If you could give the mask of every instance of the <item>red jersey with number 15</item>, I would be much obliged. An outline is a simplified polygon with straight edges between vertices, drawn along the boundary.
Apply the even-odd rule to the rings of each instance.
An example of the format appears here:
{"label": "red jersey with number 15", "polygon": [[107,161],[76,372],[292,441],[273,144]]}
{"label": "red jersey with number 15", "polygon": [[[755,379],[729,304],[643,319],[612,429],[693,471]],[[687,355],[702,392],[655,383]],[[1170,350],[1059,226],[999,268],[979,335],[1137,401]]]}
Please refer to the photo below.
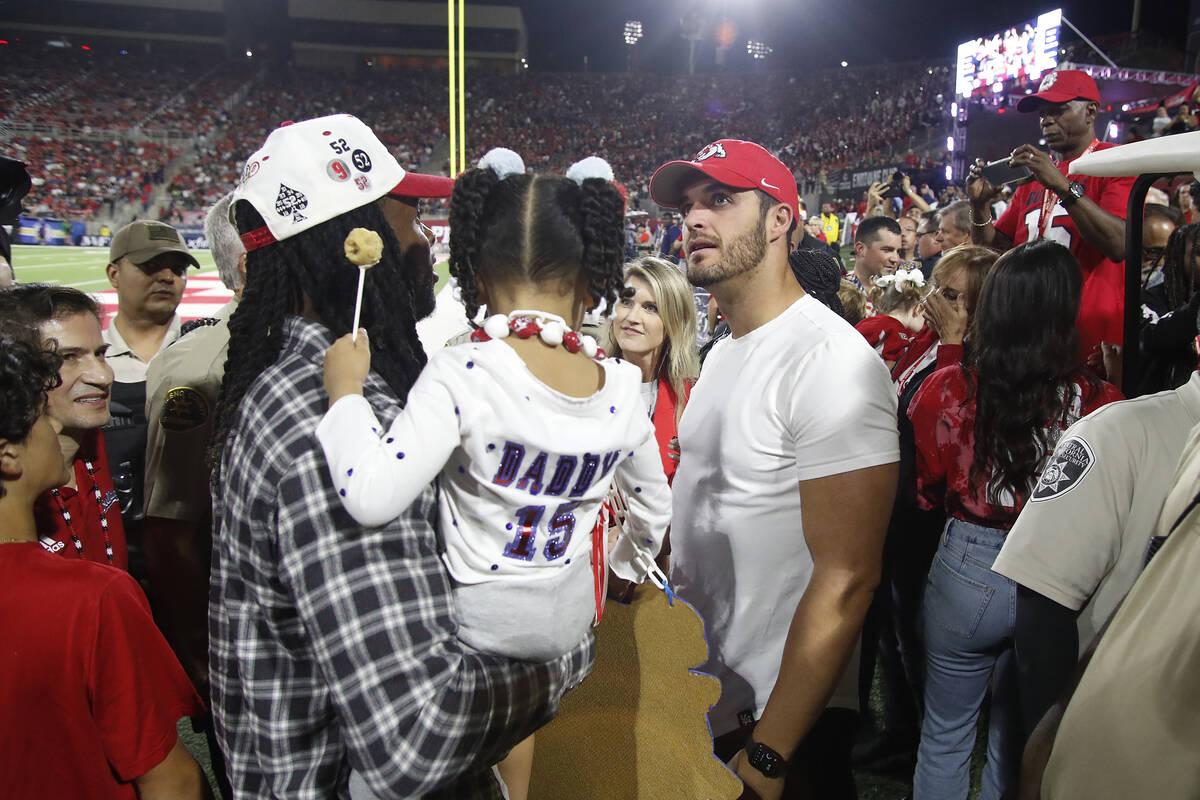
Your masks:
{"label": "red jersey with number 15", "polygon": [[[1085,241],[1078,231],[1075,223],[1061,203],[1056,202],[1050,210],[1051,218],[1044,237],[1066,245],[1081,263],[1084,279],[1080,309],[1076,324],[1080,337],[1081,354],[1085,357],[1102,341],[1121,344],[1123,327],[1124,266],[1104,257],[1100,251]],[[1041,183],[1033,182],[1017,188],[1010,204],[995,225],[996,230],[1011,238],[1015,245],[1038,239],[1045,192]],[[1068,170],[1071,162],[1058,163],[1059,170],[1071,179],[1084,185],[1086,195],[1105,210],[1124,220],[1126,216],[1128,198],[1134,181],[1133,177],[1110,178],[1073,175]],[[1098,143],[1095,152],[1117,146],[1109,143]]]}

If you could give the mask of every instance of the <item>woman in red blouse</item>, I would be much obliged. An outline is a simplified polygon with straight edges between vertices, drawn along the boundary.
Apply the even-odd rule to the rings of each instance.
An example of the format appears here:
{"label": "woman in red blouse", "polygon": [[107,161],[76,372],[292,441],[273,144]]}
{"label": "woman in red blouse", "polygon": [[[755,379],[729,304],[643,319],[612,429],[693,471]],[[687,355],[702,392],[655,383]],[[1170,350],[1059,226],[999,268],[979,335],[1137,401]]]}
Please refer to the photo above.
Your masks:
{"label": "woman in red blouse", "polygon": [[696,340],[696,314],[691,286],[678,268],[663,259],[647,256],[628,264],[625,271],[625,286],[620,295],[609,330],[608,351],[611,357],[623,358],[641,369],[647,412],[654,426],[666,476],[671,481],[677,466],[677,447],[671,443],[677,433],[677,425],[699,370]]}
{"label": "woman in red blouse", "polygon": [[965,798],[977,717],[990,681],[992,692],[987,761],[980,798],[998,800],[1017,778],[1022,743],[1012,653],[1016,584],[990,570],[1009,528],[1030,495],[1058,436],[1075,420],[1122,396],[1114,387],[1095,378],[1078,363],[1075,324],[1083,278],[1077,261],[1066,248],[1052,241],[1040,240],[1015,247],[997,261],[984,282],[968,335],[967,362],[938,370],[924,382],[908,410],[916,440],[918,501],[923,508],[944,508],[949,518],[928,578],[925,600],[926,661],[925,712],[914,782],[915,800]]}

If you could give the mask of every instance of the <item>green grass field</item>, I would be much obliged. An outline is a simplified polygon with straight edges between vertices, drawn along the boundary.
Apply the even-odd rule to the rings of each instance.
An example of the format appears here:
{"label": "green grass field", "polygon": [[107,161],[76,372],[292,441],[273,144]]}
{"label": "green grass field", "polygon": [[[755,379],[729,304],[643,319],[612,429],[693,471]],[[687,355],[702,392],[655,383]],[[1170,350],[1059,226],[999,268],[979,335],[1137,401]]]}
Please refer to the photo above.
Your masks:
{"label": "green grass field", "polygon": [[[69,286],[91,292],[108,290],[110,286],[105,273],[105,268],[108,262],[108,249],[100,247],[13,245],[14,272],[21,283],[43,282]],[[202,266],[200,274],[215,272],[215,266],[208,250],[198,250],[193,253]]]}
{"label": "green grass field", "polygon": [[[33,245],[13,245],[13,261],[17,280],[23,283],[43,282],[69,286],[90,292],[104,291],[111,288],[104,271],[108,261],[108,249],[101,247],[46,246]],[[193,254],[202,265],[200,270],[189,274],[215,274],[215,266],[209,250],[193,250]],[[436,289],[440,291],[448,276],[448,263],[442,260],[435,267],[439,277]]]}

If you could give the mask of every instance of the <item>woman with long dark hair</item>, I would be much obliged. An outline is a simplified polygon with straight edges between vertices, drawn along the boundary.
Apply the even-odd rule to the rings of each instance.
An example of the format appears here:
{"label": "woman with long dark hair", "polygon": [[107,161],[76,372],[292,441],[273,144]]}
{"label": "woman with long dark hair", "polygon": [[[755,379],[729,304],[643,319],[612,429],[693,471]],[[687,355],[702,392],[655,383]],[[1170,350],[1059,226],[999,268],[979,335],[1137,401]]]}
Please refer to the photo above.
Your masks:
{"label": "woman with long dark hair", "polygon": [[1079,365],[1075,321],[1079,308],[1083,274],[1069,250],[1043,239],[1018,246],[998,259],[984,282],[968,333],[967,362],[939,370],[923,383],[908,411],[916,439],[919,503],[925,508],[944,508],[949,518],[927,581],[924,609],[926,644],[925,714],[914,784],[916,800],[967,798],[969,765],[978,715],[990,681],[992,692],[987,761],[980,798],[998,800],[1015,781],[1020,761],[1021,733],[1012,654],[1016,585],[990,570],[1007,533],[1029,496],[1060,433],[1082,416],[1121,397],[1116,388],[1093,377]]}

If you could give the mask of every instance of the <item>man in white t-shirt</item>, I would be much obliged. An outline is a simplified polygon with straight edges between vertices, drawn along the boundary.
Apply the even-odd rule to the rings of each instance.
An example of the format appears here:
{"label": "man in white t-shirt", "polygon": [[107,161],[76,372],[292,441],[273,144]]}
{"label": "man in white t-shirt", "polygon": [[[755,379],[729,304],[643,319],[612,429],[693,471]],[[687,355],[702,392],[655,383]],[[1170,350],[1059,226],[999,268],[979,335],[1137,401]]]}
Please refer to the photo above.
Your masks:
{"label": "man in white t-shirt", "polygon": [[1016,640],[1023,715],[1028,733],[1065,689],[1076,669],[1077,652],[1084,652],[1135,583],[1156,543],[1153,537],[1188,433],[1200,422],[1200,373],[1195,373],[1187,384],[1175,390],[1108,405],[1080,420],[1065,432],[1030,499],[1008,535],[992,569],[1018,583]]}
{"label": "man in white t-shirt", "polygon": [[831,704],[855,709],[854,669],[845,674],[879,575],[882,543],[897,481],[896,397],[886,368],[859,334],[797,285],[787,261],[788,236],[798,217],[796,184],[786,167],[757,144],[725,139],[709,144],[690,161],[673,161],[659,168],[651,182],[651,195],[659,205],[678,208],[684,217],[683,247],[690,281],[709,290],[726,315],[733,335],[713,347],[680,424],[681,459],[674,486],[671,580],[676,589],[706,620],[711,656],[703,670],[722,680],[722,697],[709,715],[717,753],[764,799],[798,796],[811,784],[815,797],[838,798],[854,792],[848,759],[858,715],[839,707],[823,714],[843,676],[847,700]]}

